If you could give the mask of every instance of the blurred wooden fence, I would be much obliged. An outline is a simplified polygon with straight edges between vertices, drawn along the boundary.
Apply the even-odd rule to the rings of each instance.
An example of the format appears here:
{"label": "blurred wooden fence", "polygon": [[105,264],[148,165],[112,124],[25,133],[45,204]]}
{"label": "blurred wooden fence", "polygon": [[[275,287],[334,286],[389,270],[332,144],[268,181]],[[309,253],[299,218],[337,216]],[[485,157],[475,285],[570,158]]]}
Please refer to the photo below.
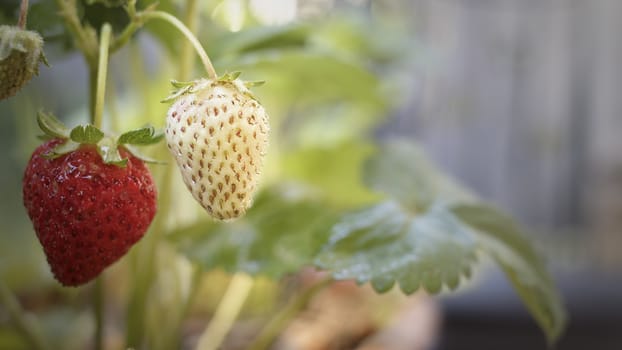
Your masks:
{"label": "blurred wooden fence", "polygon": [[410,106],[400,112],[398,128],[417,136],[440,164],[485,197],[504,207],[533,227],[552,228],[590,227],[621,244],[622,232],[622,74],[622,0],[417,0],[403,2],[413,14],[414,32],[426,49],[423,65],[417,76],[419,90]]}

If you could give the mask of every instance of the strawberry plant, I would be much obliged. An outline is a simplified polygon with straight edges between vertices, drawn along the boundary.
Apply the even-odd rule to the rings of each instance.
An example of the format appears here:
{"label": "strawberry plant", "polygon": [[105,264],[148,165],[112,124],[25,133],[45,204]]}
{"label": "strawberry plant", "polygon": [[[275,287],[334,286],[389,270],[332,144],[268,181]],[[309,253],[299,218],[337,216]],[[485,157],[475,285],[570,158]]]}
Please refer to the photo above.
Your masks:
{"label": "strawberry plant", "polygon": [[[388,94],[399,71],[390,68],[404,63],[403,43],[391,47],[386,38],[392,36],[359,20],[302,22],[278,27],[253,27],[239,31],[224,30],[221,24],[231,20],[220,1],[55,0],[30,5],[32,31],[24,35],[29,1],[8,5],[5,13],[19,13],[19,27],[0,26],[0,97],[25,119],[29,92],[38,91],[30,84],[19,91],[45,61],[41,47],[44,40],[53,72],[64,59],[64,50],[80,53],[88,80],[87,101],[71,109],[58,108],[59,119],[43,112],[31,117],[43,132],[41,145],[29,145],[34,151],[23,168],[22,199],[40,245],[36,247],[40,262],[43,250],[48,266],[45,274],[22,277],[22,287],[38,285],[42,291],[55,290],[72,311],[64,314],[64,334],[46,322],[46,309],[29,318],[19,300],[20,283],[9,282],[10,266],[1,272],[0,299],[14,324],[13,348],[103,348],[167,349],[188,348],[186,321],[201,304],[214,312],[205,330],[197,333],[196,348],[217,349],[234,326],[245,301],[260,289],[261,280],[273,286],[309,267],[315,271],[315,283],[298,288],[285,307],[267,305],[274,317],[265,316],[245,348],[268,349],[288,323],[320,290],[341,279],[370,285],[377,294],[399,289],[406,296],[421,290],[431,294],[455,290],[466,283],[484,259],[491,259],[501,268],[550,343],[563,333],[567,315],[543,262],[521,229],[511,218],[481,200],[436,168],[411,139],[373,136],[397,102]],[[40,102],[35,109],[53,109],[68,91],[47,89],[52,98]],[[206,284],[224,294],[217,306],[199,298]],[[254,79],[267,80],[267,85],[241,81],[239,72]],[[156,42],[155,48],[142,49],[142,42]],[[26,126],[29,141],[37,133]],[[15,268],[23,267],[24,259],[16,259]],[[214,15],[208,19],[200,16],[207,11]],[[198,55],[202,68],[194,67]],[[58,282],[49,281],[49,270]],[[91,306],[82,299],[92,297]],[[155,70],[142,65],[158,65]]]}

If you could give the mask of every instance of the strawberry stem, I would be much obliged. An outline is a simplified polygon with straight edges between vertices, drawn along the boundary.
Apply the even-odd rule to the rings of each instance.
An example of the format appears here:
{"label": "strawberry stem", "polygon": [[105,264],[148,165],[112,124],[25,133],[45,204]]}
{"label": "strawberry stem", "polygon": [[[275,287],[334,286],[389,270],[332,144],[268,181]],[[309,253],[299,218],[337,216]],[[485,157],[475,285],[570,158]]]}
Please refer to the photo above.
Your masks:
{"label": "strawberry stem", "polygon": [[29,2],[28,0],[23,0],[21,1],[20,10],[18,24],[19,28],[24,29],[26,28],[27,16],[28,12]]}
{"label": "strawberry stem", "polygon": [[139,15],[146,20],[157,18],[166,21],[178,29],[194,47],[197,53],[201,59],[204,67],[210,79],[217,79],[218,76],[206,52],[194,34],[178,19],[174,16],[166,12],[160,11],[146,11]]}
{"label": "strawberry stem", "polygon": [[223,297],[219,304],[214,316],[203,333],[201,335],[198,342],[197,349],[206,350],[214,350],[219,349],[226,336],[229,332],[250,292],[254,283],[253,278],[245,274],[237,273],[231,279]]}
{"label": "strawberry stem", "polygon": [[92,28],[83,26],[79,17],[76,0],[55,0],[56,3],[59,10],[58,14],[63,20],[66,28],[71,33],[76,47],[82,52],[89,67],[94,67],[97,63],[97,39],[95,33]]}
{"label": "strawberry stem", "polygon": [[98,128],[102,128],[102,122],[103,110],[105,102],[105,95],[108,61],[109,46],[111,35],[111,28],[110,24],[106,23],[102,26],[101,34],[98,65],[97,74],[97,80],[95,102],[95,106],[92,121],[93,125]]}
{"label": "strawberry stem", "polygon": [[[192,72],[195,65],[195,60],[196,56],[192,54],[193,46],[190,41],[184,41],[181,46],[179,77],[182,81],[187,81],[192,79]],[[184,21],[191,33],[197,33],[198,27],[199,26],[198,15],[201,12],[197,10],[197,0],[187,0],[184,12]]]}
{"label": "strawberry stem", "polygon": [[4,305],[15,326],[32,348],[38,350],[44,350],[49,349],[48,344],[43,338],[39,327],[34,318],[28,317],[27,315],[21,307],[17,298],[16,297],[5,284],[4,281],[0,280],[0,305]]}
{"label": "strawberry stem", "polygon": [[94,286],[93,304],[96,328],[95,331],[95,337],[94,341],[95,345],[95,350],[104,350],[104,324],[105,320],[104,315],[105,296],[104,289],[104,284],[103,275],[101,275],[96,278]]}
{"label": "strawberry stem", "polygon": [[268,349],[275,339],[278,336],[291,320],[294,317],[300,313],[318,293],[333,282],[333,278],[325,278],[303,290],[302,293],[298,293],[284,308],[274,315],[270,321],[266,325],[248,348],[251,350],[263,350]]}
{"label": "strawberry stem", "polygon": [[[102,125],[103,112],[105,101],[106,82],[108,65],[109,47],[112,30],[110,24],[104,23],[101,30],[98,63],[96,73],[95,98],[94,110],[92,116],[92,124],[97,128],[101,129]],[[95,350],[101,350],[104,348],[104,337],[103,333],[105,320],[104,317],[104,281],[101,275],[95,280],[93,300],[94,314],[96,327],[95,332]]]}

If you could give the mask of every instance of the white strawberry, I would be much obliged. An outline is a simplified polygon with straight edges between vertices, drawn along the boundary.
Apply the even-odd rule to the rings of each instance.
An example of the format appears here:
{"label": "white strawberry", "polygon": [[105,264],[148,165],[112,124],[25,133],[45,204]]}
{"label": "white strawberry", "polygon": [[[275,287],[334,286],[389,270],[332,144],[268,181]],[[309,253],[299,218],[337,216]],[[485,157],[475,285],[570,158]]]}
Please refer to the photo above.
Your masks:
{"label": "white strawberry", "polygon": [[178,164],[184,181],[196,200],[215,218],[222,220],[233,219],[242,216],[251,205],[253,193],[257,185],[268,143],[269,128],[268,115],[244,83],[234,74],[215,79],[201,79],[188,83],[173,82],[174,86],[180,88],[175,94],[165,101],[175,101],[168,111],[165,135],[169,149]]}

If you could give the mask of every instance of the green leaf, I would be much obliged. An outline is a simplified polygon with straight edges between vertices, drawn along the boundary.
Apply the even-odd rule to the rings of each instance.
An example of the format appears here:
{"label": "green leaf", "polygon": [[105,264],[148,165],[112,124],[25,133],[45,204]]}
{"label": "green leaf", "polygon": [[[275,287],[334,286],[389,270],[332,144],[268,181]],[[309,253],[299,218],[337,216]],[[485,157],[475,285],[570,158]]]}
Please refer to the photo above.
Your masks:
{"label": "green leaf", "polygon": [[156,143],[163,139],[164,133],[160,130],[156,131],[153,126],[148,126],[143,128],[135,130],[130,131],[122,134],[118,139],[117,143],[120,144],[143,145],[148,145]]}
{"label": "green leaf", "polygon": [[567,320],[567,316],[559,295],[552,280],[539,256],[512,219],[491,207],[483,205],[457,205],[452,208],[452,212],[464,222],[474,228],[478,234],[478,241],[486,253],[490,254],[501,267],[530,312],[544,331],[550,343],[554,342],[564,330]]}
{"label": "green leaf", "polygon": [[[434,264],[420,270],[421,274],[399,283],[405,292],[413,291],[421,283],[428,291],[436,292],[442,284],[455,287],[458,283],[455,272],[459,270],[465,275],[470,274],[469,261],[472,246],[489,255],[500,265],[528,309],[545,333],[550,342],[554,342],[564,329],[566,314],[552,280],[539,257],[513,221],[493,208],[483,205],[472,195],[445,176],[429,162],[415,145],[402,141],[392,141],[383,145],[365,166],[365,179],[368,184],[398,202],[391,205],[385,204],[362,212],[353,218],[345,220],[344,229],[337,230],[318,263],[343,278],[353,278],[363,281],[370,280],[375,288],[380,291],[390,288],[392,280],[400,281],[405,275],[402,266],[420,256],[421,244]],[[435,272],[438,268],[447,269],[451,268],[443,261],[453,254],[455,259],[462,254],[463,258],[453,261],[456,270],[444,274]],[[447,245],[451,233],[461,239],[453,240],[455,252],[439,248]],[[419,232],[413,231],[417,220],[428,220]],[[439,233],[432,235],[424,231],[435,227]],[[400,271],[388,274],[384,269]]]}
{"label": "green leaf", "polygon": [[302,47],[306,44],[309,34],[312,33],[312,27],[308,25],[299,23],[282,26],[274,26],[256,27],[236,32],[227,32],[219,37],[214,39],[213,43],[210,47],[216,57],[224,55],[229,55],[262,50],[286,49],[296,47]]}
{"label": "green leaf", "polygon": [[380,79],[366,67],[359,63],[337,57],[320,51],[302,50],[288,50],[263,51],[247,53],[240,56],[225,59],[217,62],[217,66],[234,71],[240,70],[254,75],[248,79],[271,77],[269,86],[273,89],[279,89],[278,95],[282,102],[292,105],[315,104],[319,101],[346,102],[356,102],[369,109],[370,114],[375,114],[385,109],[387,102],[380,89]]}
{"label": "green leaf", "polygon": [[472,200],[472,196],[446,176],[429,161],[420,148],[411,142],[400,140],[393,140],[382,145],[377,153],[366,162],[364,170],[365,183],[372,188],[387,195],[413,211],[423,210],[436,201],[453,202],[466,202]]}
{"label": "green leaf", "polygon": [[377,292],[386,292],[397,282],[404,293],[411,294],[421,287],[432,293],[438,293],[444,285],[454,290],[459,284],[461,277],[465,277],[476,259],[476,244],[470,232],[441,204],[432,206],[428,212],[416,216],[406,210],[396,202],[388,201],[344,217],[333,229],[328,243],[316,259],[316,264],[321,268],[330,270],[336,279],[354,279],[360,283],[370,282]]}
{"label": "green leaf", "polygon": [[167,236],[171,241],[176,243],[180,251],[190,259],[209,269],[221,268],[231,272],[241,271],[254,275],[262,275],[280,279],[285,274],[299,270],[303,266],[309,264],[324,242],[337,215],[330,207],[307,191],[298,187],[282,186],[264,191],[256,198],[255,202],[244,218],[228,223],[201,222],[189,227],[180,229]]}
{"label": "green leaf", "polygon": [[98,3],[102,4],[107,7],[118,7],[127,5],[128,1],[129,0],[86,0],[87,5],[91,5],[97,3]]}
{"label": "green leaf", "polygon": [[37,122],[40,128],[45,134],[54,138],[60,138],[64,139],[69,138],[69,131],[62,122],[57,119],[53,114],[48,114],[40,110],[37,115]]}
{"label": "green leaf", "polygon": [[104,138],[104,133],[96,127],[92,125],[89,124],[85,125],[79,125],[72,129],[70,135],[71,140],[78,143],[83,144],[96,144]]}
{"label": "green leaf", "polygon": [[282,160],[282,169],[284,177],[297,181],[303,181],[316,187],[321,190],[328,200],[337,205],[345,207],[364,204],[370,204],[375,202],[380,198],[365,187],[360,177],[360,169],[365,159],[373,152],[374,148],[371,144],[357,143],[340,144],[330,148],[313,148],[290,152],[283,155]]}

